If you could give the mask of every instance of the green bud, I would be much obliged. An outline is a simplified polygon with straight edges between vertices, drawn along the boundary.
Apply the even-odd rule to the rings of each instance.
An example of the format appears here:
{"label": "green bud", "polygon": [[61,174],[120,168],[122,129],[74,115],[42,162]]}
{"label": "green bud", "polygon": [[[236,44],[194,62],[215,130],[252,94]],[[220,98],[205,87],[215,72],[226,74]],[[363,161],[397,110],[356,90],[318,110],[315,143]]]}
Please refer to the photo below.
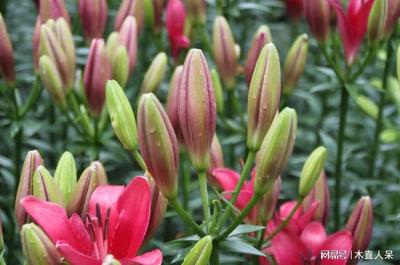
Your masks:
{"label": "green bud", "polygon": [[295,110],[290,108],[286,107],[273,121],[271,126],[263,141],[257,156],[256,167],[256,178],[254,183],[255,193],[261,195],[268,191],[279,176],[286,165],[294,145],[297,127],[297,115]]}
{"label": "green bud", "polygon": [[59,204],[59,205],[64,206],[63,196],[53,177],[52,177],[48,171],[44,166],[40,165],[36,170],[33,177],[33,195],[43,200]]}
{"label": "green bud", "polygon": [[217,112],[220,114],[222,114],[224,110],[224,98],[223,91],[220,78],[216,69],[212,69],[211,72],[211,78],[213,83],[214,89],[215,97],[217,108]]}
{"label": "green bud", "polygon": [[388,15],[388,0],[381,0],[377,1],[374,1],[374,3],[370,12],[369,18],[368,21],[368,32],[367,30],[368,37],[368,41],[371,46],[376,45],[383,37],[385,27]]}
{"label": "green bud", "polygon": [[124,89],[128,81],[129,75],[129,61],[127,49],[123,46],[119,46],[116,50],[111,60],[112,70],[112,77],[121,85]]}
{"label": "green bud", "polygon": [[69,152],[64,152],[59,160],[55,171],[54,178],[55,182],[61,191],[65,203],[69,203],[68,202],[77,182],[77,171],[75,161],[73,155]]}
{"label": "green bud", "polygon": [[182,264],[183,265],[206,265],[210,262],[209,261],[212,251],[212,237],[210,236],[206,236],[203,238],[195,244],[186,256]]}
{"label": "green bud", "polygon": [[39,65],[40,76],[44,86],[47,89],[55,103],[57,103],[61,108],[65,108],[66,106],[65,93],[63,89],[63,86],[61,78],[54,63],[47,55],[40,56]]}
{"label": "green bud", "polygon": [[152,28],[154,23],[154,15],[153,4],[153,0],[143,0],[144,10],[144,16],[145,24],[148,28]]}
{"label": "green bud", "polygon": [[121,37],[119,32],[113,31],[115,32],[110,33],[109,37],[107,39],[106,46],[109,57],[112,58],[114,57],[114,54],[118,47],[121,46]]}
{"label": "green bud", "polygon": [[111,255],[107,255],[104,260],[103,259],[102,265],[120,265],[122,264]]}
{"label": "green bud", "polygon": [[114,80],[109,80],[111,81],[107,81],[106,88],[106,103],[112,126],[114,131],[124,148],[131,152],[136,151],[138,143],[137,140],[137,130],[135,118],[133,111],[128,99],[120,85]]}
{"label": "green bud", "polygon": [[[21,232],[21,240],[23,251],[29,265],[56,265],[61,264],[61,257],[56,248],[49,238],[46,235],[37,225],[32,223],[23,225]],[[51,222],[51,220],[48,221]]]}
{"label": "green bud", "polygon": [[141,87],[141,93],[146,93],[155,92],[158,87],[162,81],[165,75],[168,61],[167,56],[164,52],[159,52],[153,60],[150,66],[146,72],[143,79]]}
{"label": "green bud", "polygon": [[318,178],[323,170],[325,161],[327,156],[327,151],[325,147],[321,146],[313,151],[306,161],[302,169],[300,178],[299,193],[300,198],[304,198],[309,194]]}
{"label": "green bud", "polygon": [[102,185],[107,185],[108,181],[108,178],[104,167],[101,162],[97,161],[93,161],[90,166],[93,167],[96,172],[97,176],[99,180],[99,184]]}
{"label": "green bud", "polygon": [[372,118],[376,120],[377,119],[379,110],[377,105],[371,100],[367,97],[363,95],[358,95],[356,99],[356,101],[359,107],[365,112]]}
{"label": "green bud", "polygon": [[400,140],[400,133],[398,130],[394,129],[386,129],[382,131],[380,135],[380,140],[384,143],[388,144],[391,143],[395,143],[395,142]]}

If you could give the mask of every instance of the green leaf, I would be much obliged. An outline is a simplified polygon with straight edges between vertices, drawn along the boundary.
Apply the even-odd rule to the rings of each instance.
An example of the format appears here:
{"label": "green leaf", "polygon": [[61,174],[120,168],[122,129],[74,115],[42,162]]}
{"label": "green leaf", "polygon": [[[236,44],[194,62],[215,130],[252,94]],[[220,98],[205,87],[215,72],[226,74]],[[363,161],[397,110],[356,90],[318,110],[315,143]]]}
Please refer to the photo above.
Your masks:
{"label": "green leaf", "polygon": [[266,227],[254,225],[239,225],[235,230],[231,232],[231,234],[227,237],[231,237],[236,236],[242,234],[247,234],[253,232],[259,231],[264,229]]}
{"label": "green leaf", "polygon": [[232,252],[246,254],[258,256],[266,256],[266,255],[251,245],[236,238],[234,239],[229,239],[229,238],[225,240],[219,245],[221,249]]}

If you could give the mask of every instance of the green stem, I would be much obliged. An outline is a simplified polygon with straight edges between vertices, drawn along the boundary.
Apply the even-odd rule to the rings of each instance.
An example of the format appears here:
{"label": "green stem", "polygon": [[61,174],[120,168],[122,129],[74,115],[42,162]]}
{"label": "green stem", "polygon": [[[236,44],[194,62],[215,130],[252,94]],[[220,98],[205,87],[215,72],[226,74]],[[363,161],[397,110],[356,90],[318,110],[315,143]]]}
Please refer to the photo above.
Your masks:
{"label": "green stem", "polygon": [[200,37],[200,39],[204,47],[205,51],[211,55],[212,53],[212,49],[210,40],[206,27],[206,25],[201,23],[198,23],[196,26],[198,32]]}
{"label": "green stem", "polygon": [[20,112],[21,117],[24,117],[28,112],[35,104],[39,98],[41,93],[42,89],[40,78],[40,77],[38,74],[35,79],[35,81],[29,95],[25,105],[21,108],[21,114]]}
{"label": "green stem", "polygon": [[182,175],[183,197],[183,201],[184,199],[183,205],[186,211],[190,211],[189,207],[190,195],[190,188],[191,176],[187,162],[186,158],[183,152],[182,151],[181,160],[181,164],[180,162]]}
{"label": "green stem", "polygon": [[[252,151],[249,151],[245,164],[242,171],[238,182],[233,193],[231,200],[229,201],[231,205],[234,205],[236,202],[240,193],[240,191],[251,170],[256,156],[256,152]],[[224,213],[219,223],[220,228],[226,221],[227,221],[232,212],[233,208],[228,205],[228,207]]]}
{"label": "green stem", "polygon": [[147,167],[146,164],[143,159],[139,152],[136,150],[130,153],[132,154],[132,155],[138,164],[145,173],[147,171]]}
{"label": "green stem", "polygon": [[218,243],[216,242],[217,243],[213,243],[213,247],[210,259],[210,264],[214,265],[218,265],[220,264],[219,255],[218,247]]}
{"label": "green stem", "polygon": [[334,209],[335,217],[335,228],[339,230],[340,222],[340,215],[341,211],[340,209],[341,189],[342,171],[343,153],[343,149],[345,137],[345,131],[347,115],[349,96],[349,94],[345,86],[341,86],[341,98],[340,111],[339,130],[337,146],[337,156],[335,168],[335,205]]}
{"label": "green stem", "polygon": [[199,178],[199,182],[201,195],[203,210],[204,217],[204,221],[209,221],[211,216],[210,212],[208,195],[207,184],[206,172],[204,170],[200,170],[198,173]]}
{"label": "green stem", "polygon": [[375,178],[376,163],[376,159],[380,143],[379,139],[382,128],[383,122],[382,123],[383,115],[383,111],[385,104],[387,87],[388,83],[388,77],[390,73],[391,63],[393,59],[392,58],[393,49],[391,43],[391,39],[388,40],[387,47],[387,53],[385,65],[383,73],[382,82],[382,90],[383,90],[380,94],[378,109],[378,116],[376,120],[376,125],[372,149],[370,160],[370,164],[369,173],[370,178]]}
{"label": "green stem", "polygon": [[100,145],[99,138],[100,140],[99,129],[99,122],[96,118],[94,121],[94,133],[93,142],[95,150],[95,160],[99,160],[100,149]]}
{"label": "green stem", "polygon": [[191,217],[183,208],[179,201],[178,201],[176,197],[175,199],[169,200],[170,205],[171,205],[180,217],[184,222],[187,225],[192,228],[195,232],[197,234],[201,237],[207,236],[206,235],[206,234],[200,227]]}

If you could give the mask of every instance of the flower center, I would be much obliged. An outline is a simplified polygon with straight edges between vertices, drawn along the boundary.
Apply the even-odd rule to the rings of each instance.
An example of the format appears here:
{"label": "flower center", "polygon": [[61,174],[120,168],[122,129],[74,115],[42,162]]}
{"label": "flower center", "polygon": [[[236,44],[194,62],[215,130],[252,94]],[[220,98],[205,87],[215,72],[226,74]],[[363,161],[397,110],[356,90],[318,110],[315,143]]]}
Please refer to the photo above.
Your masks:
{"label": "flower center", "polygon": [[101,211],[99,204],[96,204],[96,216],[92,216],[88,214],[86,216],[86,222],[85,224],[90,236],[91,240],[93,243],[95,253],[97,258],[103,260],[107,256],[108,252],[108,236],[110,212],[111,208],[107,208],[106,215],[103,222]]}

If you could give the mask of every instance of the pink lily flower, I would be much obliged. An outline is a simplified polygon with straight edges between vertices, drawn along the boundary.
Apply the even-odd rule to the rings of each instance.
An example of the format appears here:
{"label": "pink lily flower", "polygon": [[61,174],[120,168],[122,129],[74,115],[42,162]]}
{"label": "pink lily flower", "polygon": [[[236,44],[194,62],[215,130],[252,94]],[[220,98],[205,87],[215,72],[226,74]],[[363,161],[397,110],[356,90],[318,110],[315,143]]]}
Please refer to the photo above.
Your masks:
{"label": "pink lily flower", "polygon": [[186,17],[186,12],[184,4],[181,0],[168,0],[166,12],[166,27],[168,35],[170,42],[172,55],[176,60],[179,55],[180,50],[184,48],[188,48],[190,45],[190,40],[186,37],[184,32]]}
{"label": "pink lily flower", "polygon": [[[346,265],[350,257],[352,242],[353,240],[350,232],[346,231],[337,232],[327,237],[324,226],[318,222],[310,222],[304,229],[300,235],[295,234],[287,230],[283,230],[274,237],[271,242],[271,246],[263,250],[265,252],[273,256],[277,265]],[[323,255],[327,251],[339,251],[340,255],[337,259],[329,259]],[[260,260],[260,264],[265,265],[270,265],[269,261],[263,256]]]}
{"label": "pink lily flower", "polygon": [[367,30],[368,19],[374,0],[350,0],[346,14],[340,0],[329,0],[330,4],[335,8],[337,16],[339,31],[342,41],[344,48],[345,58],[347,65],[351,65],[354,61],[362,42]]}
{"label": "pink lily flower", "polygon": [[26,197],[21,200],[22,205],[35,222],[40,226],[70,265],[101,265],[104,259],[110,254],[123,265],[160,265],[163,259],[161,251],[157,249],[138,256],[138,252],[142,244],[149,225],[151,206],[151,193],[148,181],[143,177],[135,177],[126,187],[105,185],[98,187],[92,195],[89,204],[89,212],[84,220],[74,213],[69,220],[65,209],[56,204],[43,201],[31,196]]}
{"label": "pink lily flower", "polygon": [[286,7],[287,12],[290,18],[294,20],[295,20],[299,19],[302,14],[303,8],[303,1],[301,0],[284,0]]}

